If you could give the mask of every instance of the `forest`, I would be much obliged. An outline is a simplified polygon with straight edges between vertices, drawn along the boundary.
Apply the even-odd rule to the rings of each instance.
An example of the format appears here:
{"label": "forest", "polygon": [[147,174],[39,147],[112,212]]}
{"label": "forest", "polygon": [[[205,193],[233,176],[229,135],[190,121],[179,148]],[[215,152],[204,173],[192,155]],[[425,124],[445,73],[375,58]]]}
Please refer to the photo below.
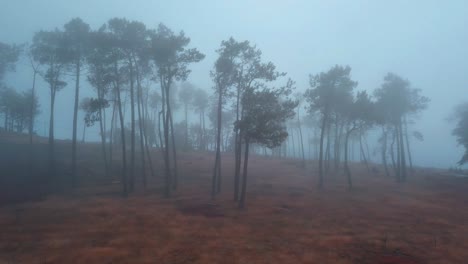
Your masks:
{"label": "forest", "polygon": [[[417,128],[417,120],[432,102],[402,73],[390,72],[383,75],[377,88],[372,93],[363,88],[353,76],[352,65],[336,65],[318,72],[310,72],[308,87],[301,87],[278,65],[266,59],[254,40],[228,38],[219,43],[216,60],[210,71],[211,87],[201,87],[191,80],[192,67],[205,59],[205,55],[183,31],[175,32],[163,23],[151,28],[139,21],[114,17],[98,28],[93,28],[79,17],[53,28],[35,32],[28,44],[0,43],[0,141],[1,147],[0,228],[6,240],[0,242],[0,263],[200,263],[462,263],[467,256],[463,249],[467,244],[467,172],[462,166],[468,162],[468,103],[453,106],[450,128],[457,142],[465,151],[458,161],[459,167],[448,170],[422,168],[413,163],[412,143],[424,141],[424,131]],[[22,91],[4,77],[14,74],[18,60],[26,61],[31,70],[30,88]],[[56,139],[56,111],[71,113],[69,139]],[[74,90],[69,108],[55,107],[63,89]],[[36,120],[39,114],[48,115],[47,136],[41,134]],[[99,140],[86,140],[87,131],[93,127],[99,131]],[[83,96],[80,91],[90,88],[94,96]],[[38,93],[48,94],[48,101],[39,101]],[[317,233],[322,227],[332,234]],[[241,240],[251,232],[251,241]]]}

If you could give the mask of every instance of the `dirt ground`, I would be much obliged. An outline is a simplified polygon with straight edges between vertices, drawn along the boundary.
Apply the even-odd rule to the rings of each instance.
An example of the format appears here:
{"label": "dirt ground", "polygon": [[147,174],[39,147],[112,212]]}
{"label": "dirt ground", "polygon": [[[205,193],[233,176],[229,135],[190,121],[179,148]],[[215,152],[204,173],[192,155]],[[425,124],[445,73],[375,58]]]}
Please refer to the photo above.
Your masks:
{"label": "dirt ground", "polygon": [[[298,161],[272,159],[254,156],[250,160],[246,210],[238,210],[232,198],[233,155],[223,155],[223,186],[221,195],[214,201],[209,196],[213,158],[212,153],[180,153],[180,188],[170,199],[161,197],[161,163],[155,161],[158,172],[150,181],[148,189],[143,190],[140,181],[141,172],[137,174],[137,191],[126,198],[121,197],[117,161],[112,179],[83,184],[75,191],[69,190],[49,195],[43,200],[1,205],[0,210],[0,263],[226,263],[374,263],[378,264],[415,263],[468,263],[468,179],[443,176],[440,171],[419,168],[406,184],[399,184],[378,171],[368,172],[363,165],[353,165],[355,189],[348,191],[344,174],[331,174],[326,177],[324,190],[316,189],[317,165],[310,162],[304,170]],[[87,171],[90,179],[97,170],[98,162],[81,155],[80,165],[82,176]]]}

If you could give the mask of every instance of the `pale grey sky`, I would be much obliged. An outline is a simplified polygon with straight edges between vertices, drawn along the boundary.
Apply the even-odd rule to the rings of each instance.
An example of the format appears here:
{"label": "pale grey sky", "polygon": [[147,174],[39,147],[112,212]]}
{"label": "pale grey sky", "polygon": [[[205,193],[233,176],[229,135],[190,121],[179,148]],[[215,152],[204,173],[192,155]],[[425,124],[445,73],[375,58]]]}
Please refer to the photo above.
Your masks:
{"label": "pale grey sky", "polygon": [[[335,64],[347,64],[351,66],[353,78],[359,82],[358,89],[371,91],[379,86],[384,75],[390,71],[409,79],[414,87],[422,89],[422,94],[432,99],[430,105],[413,128],[423,132],[426,141],[413,143],[415,164],[427,166],[446,167],[454,165],[461,155],[462,150],[456,146],[455,138],[451,136],[452,124],[445,121],[455,105],[468,100],[468,1],[402,0],[397,1],[371,0],[366,1],[250,0],[225,1],[219,0],[177,0],[167,1],[145,0],[130,1],[118,0],[87,0],[75,1],[53,0],[3,0],[0,12],[0,41],[8,43],[19,43],[30,42],[34,32],[44,29],[49,30],[60,27],[74,17],[80,17],[95,29],[113,17],[122,17],[143,22],[149,27],[156,27],[161,21],[175,31],[183,30],[192,40],[191,46],[196,47],[207,55],[206,59],[194,67],[190,79],[195,85],[208,89],[213,85],[208,75],[216,56],[215,52],[221,41],[232,36],[239,40],[249,40],[263,50],[264,58],[275,63],[278,70],[287,72],[290,77],[295,80],[300,91],[308,88],[308,74],[327,70]],[[72,102],[73,88],[67,87],[57,95],[57,137],[70,138],[72,112],[68,110]],[[32,80],[25,62],[19,64],[17,73],[8,74],[8,84],[19,89],[30,89]],[[37,87],[41,93],[42,114],[40,122],[44,121],[48,111],[48,88],[42,83]],[[86,84],[81,95],[93,95]]]}

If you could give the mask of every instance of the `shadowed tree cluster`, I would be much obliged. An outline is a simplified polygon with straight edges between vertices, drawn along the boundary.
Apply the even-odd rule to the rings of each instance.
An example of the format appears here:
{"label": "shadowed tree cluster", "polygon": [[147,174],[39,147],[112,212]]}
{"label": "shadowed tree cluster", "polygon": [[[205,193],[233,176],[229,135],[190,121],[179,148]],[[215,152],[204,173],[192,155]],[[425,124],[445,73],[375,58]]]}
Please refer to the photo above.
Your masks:
{"label": "shadowed tree cluster", "polygon": [[[35,94],[36,76],[42,77],[47,87],[50,105],[48,139],[49,175],[56,175],[55,160],[54,114],[57,93],[68,86],[74,88],[72,127],[70,185],[74,187],[79,183],[77,164],[79,109],[84,113],[83,142],[87,126],[98,125],[102,156],[106,177],[115,178],[113,160],[121,160],[118,172],[124,197],[134,191],[138,183],[146,190],[148,170],[152,177],[161,176],[163,180],[163,195],[169,198],[179,185],[178,154],[182,151],[211,151],[215,154],[210,194],[213,199],[222,191],[221,156],[223,152],[232,152],[234,160],[233,177],[233,197],[240,208],[245,208],[249,155],[260,154],[301,159],[301,168],[307,168],[311,163],[307,160],[318,159],[318,188],[323,188],[326,174],[343,172],[350,189],[353,185],[350,163],[356,152],[369,171],[372,161],[367,138],[369,134],[382,131],[378,143],[383,166],[387,176],[394,174],[397,181],[404,182],[412,170],[411,139],[423,140],[422,132],[410,131],[420,112],[426,108],[429,101],[405,79],[393,73],[388,73],[373,94],[356,90],[359,83],[352,78],[350,66],[335,65],[326,71],[309,76],[309,87],[303,92],[295,91],[295,82],[288,78],[284,86],[279,86],[286,74],[278,71],[273,63],[263,59],[261,50],[248,41],[237,41],[233,37],[221,42],[210,76],[213,82],[212,94],[190,82],[190,66],[203,60],[206,56],[195,48],[190,48],[190,39],[183,31],[176,33],[163,24],[151,29],[139,21],[131,21],[124,18],[112,18],[95,30],[78,17],[59,28],[37,32],[25,52],[33,73],[31,91],[21,93],[2,84],[5,74],[14,69],[24,47],[0,43],[0,112],[4,118],[4,129],[18,132],[29,131],[31,146],[35,118],[39,112],[39,103]],[[457,126],[453,132],[460,144],[467,147],[466,132],[466,107],[461,106],[456,110]],[[80,98],[80,90],[85,84],[92,87],[92,97]],[[154,162],[155,148],[161,153],[162,169],[157,168]],[[467,163],[466,152],[459,164]]]}

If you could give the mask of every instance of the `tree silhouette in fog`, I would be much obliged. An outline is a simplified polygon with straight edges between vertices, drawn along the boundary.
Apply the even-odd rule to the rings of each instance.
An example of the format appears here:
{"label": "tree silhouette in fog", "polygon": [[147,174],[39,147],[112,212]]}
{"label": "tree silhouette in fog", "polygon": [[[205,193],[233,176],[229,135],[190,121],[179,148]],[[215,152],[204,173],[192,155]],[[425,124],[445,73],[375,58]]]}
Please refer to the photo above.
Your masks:
{"label": "tree silhouette in fog", "polygon": [[[353,81],[350,76],[351,68],[348,66],[342,66],[336,65],[326,72],[315,75],[310,75],[310,87],[305,94],[306,99],[309,104],[309,108],[308,109],[310,113],[319,113],[321,121],[320,129],[319,164],[319,178],[318,189],[323,187],[324,166],[323,162],[324,158],[324,145],[325,133],[329,128],[334,117],[336,120],[342,112],[340,108],[346,104],[346,103],[352,95],[352,91],[357,84],[357,82]],[[331,141],[329,136],[327,142]]]}
{"label": "tree silhouette in fog", "polygon": [[18,61],[21,50],[21,48],[15,45],[11,45],[1,42],[0,43],[0,88],[1,88],[5,74],[10,71],[14,71],[15,69],[16,62]]}
{"label": "tree silhouette in fog", "polygon": [[[151,33],[151,39],[150,56],[156,68],[156,75],[161,88],[161,93],[163,101],[162,110],[164,137],[165,180],[166,184],[165,191],[165,196],[168,197],[171,193],[171,189],[176,189],[178,184],[177,165],[177,160],[174,137],[173,120],[173,115],[171,106],[171,88],[175,81],[185,81],[188,77],[191,71],[188,67],[190,64],[198,62],[204,59],[205,55],[201,53],[195,48],[188,49],[187,46],[190,42],[190,38],[186,37],[183,31],[177,34],[161,23],[156,30]],[[171,136],[172,144],[174,171],[172,176],[171,168],[169,142]]]}
{"label": "tree silhouette in fog", "polygon": [[464,103],[459,105],[455,108],[455,115],[454,117],[457,123],[455,128],[452,132],[454,136],[456,136],[458,144],[462,145],[465,149],[465,152],[462,157],[458,163],[460,165],[462,165],[468,162],[468,103]]}
{"label": "tree silhouette in fog", "polygon": [[242,181],[238,206],[244,209],[245,203],[249,155],[249,149],[250,145],[255,143],[270,148],[274,148],[280,145],[287,138],[288,134],[286,128],[285,122],[288,118],[292,118],[295,114],[294,110],[297,106],[297,102],[285,97],[291,93],[291,86],[292,82],[288,82],[288,86],[277,89],[267,88],[262,86],[245,90],[242,98],[243,114],[243,118],[235,123],[235,127],[240,130],[242,136],[241,140],[245,145],[243,167]]}
{"label": "tree silhouette in fog", "polygon": [[206,132],[205,117],[206,109],[208,108],[209,102],[208,93],[204,90],[200,88],[196,88],[194,92],[193,104],[195,111],[197,111],[199,115],[198,140],[198,149],[201,150],[206,150]]}
{"label": "tree silhouette in fog", "polygon": [[31,50],[34,60],[45,67],[47,68],[43,76],[44,80],[48,83],[50,92],[50,107],[49,130],[49,169],[51,177],[55,176],[55,160],[54,127],[54,113],[56,93],[65,87],[67,83],[63,80],[63,76],[67,69],[67,64],[69,60],[70,56],[66,49],[64,33],[57,29],[53,31],[40,31],[35,34],[33,39],[32,50]]}
{"label": "tree silhouette in fog", "polygon": [[[22,133],[26,130],[29,130],[29,126],[31,122],[40,112],[39,108],[40,106],[39,101],[37,96],[33,96],[32,91],[19,92],[12,88],[4,88],[0,90],[0,110],[5,114],[4,123],[4,129],[7,131],[14,131],[18,133]],[[33,101],[33,109],[31,113],[31,101]]]}
{"label": "tree silhouette in fog", "polygon": [[184,117],[185,115],[184,124],[184,142],[183,149],[186,151],[192,148],[191,145],[189,148],[189,135],[188,116],[188,112],[189,108],[193,103],[195,89],[193,85],[192,84],[188,82],[184,82],[181,86],[178,94],[180,102],[183,104],[184,108]]}
{"label": "tree silhouette in fog", "polygon": [[346,123],[345,128],[344,159],[344,166],[345,172],[347,176],[348,182],[348,186],[351,190],[352,186],[352,182],[351,171],[349,167],[348,160],[349,150],[349,139],[352,133],[360,130],[367,126],[367,127],[372,125],[375,119],[374,110],[374,104],[371,100],[370,96],[364,91],[358,92],[356,96],[349,97],[344,103],[341,108],[342,112],[342,116],[344,117]]}
{"label": "tree silhouette in fog", "polygon": [[393,130],[395,141],[396,141],[397,149],[396,161],[394,167],[397,181],[402,182],[406,180],[407,174],[407,170],[405,152],[409,146],[404,142],[404,133],[403,126],[405,117],[416,114],[427,107],[429,100],[428,98],[420,95],[420,90],[413,88],[412,89],[409,81],[393,73],[389,73],[384,77],[384,81],[380,88],[375,91],[376,105],[376,111],[378,114],[379,122],[389,125]]}
{"label": "tree silhouette in fog", "polygon": [[77,127],[78,115],[79,99],[80,79],[83,66],[90,47],[90,26],[82,21],[80,18],[75,18],[64,25],[64,35],[65,47],[67,54],[68,63],[70,67],[70,71],[74,74],[75,82],[75,93],[73,113],[72,149],[72,186],[76,186],[76,165],[77,143]]}

